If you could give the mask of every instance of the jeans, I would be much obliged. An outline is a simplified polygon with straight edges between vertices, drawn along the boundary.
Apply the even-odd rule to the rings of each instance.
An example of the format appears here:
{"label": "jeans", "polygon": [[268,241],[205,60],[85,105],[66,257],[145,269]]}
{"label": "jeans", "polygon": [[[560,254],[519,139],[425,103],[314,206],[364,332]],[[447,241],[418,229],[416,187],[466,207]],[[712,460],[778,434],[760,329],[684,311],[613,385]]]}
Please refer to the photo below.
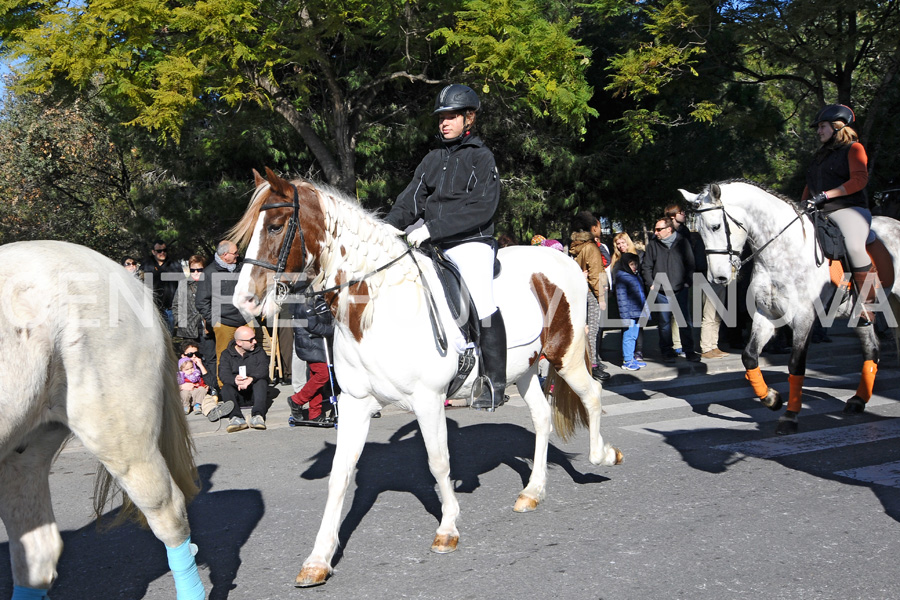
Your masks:
{"label": "jeans", "polygon": [[[692,330],[692,323],[689,302],[689,296],[690,288],[683,288],[675,294],[675,299],[686,321],[685,327],[679,326],[682,348],[686,355],[695,352]],[[673,354],[672,325],[673,313],[670,309],[661,308],[658,313],[659,321],[659,341],[661,353],[665,356]],[[657,304],[671,304],[671,299],[660,293],[657,298]]]}
{"label": "jeans", "polygon": [[627,328],[623,332],[622,343],[623,363],[631,362],[634,358],[634,351],[640,328],[639,324],[634,320],[628,320],[624,322],[627,324]]}

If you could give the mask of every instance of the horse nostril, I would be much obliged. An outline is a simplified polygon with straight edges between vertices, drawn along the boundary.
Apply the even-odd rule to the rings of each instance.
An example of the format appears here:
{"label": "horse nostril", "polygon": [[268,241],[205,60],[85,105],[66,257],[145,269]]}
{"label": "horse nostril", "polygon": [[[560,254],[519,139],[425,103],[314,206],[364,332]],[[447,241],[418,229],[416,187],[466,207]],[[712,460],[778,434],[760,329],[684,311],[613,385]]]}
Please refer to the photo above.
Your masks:
{"label": "horse nostril", "polygon": [[718,284],[724,284],[728,281],[726,277],[719,276],[714,279],[714,282]]}

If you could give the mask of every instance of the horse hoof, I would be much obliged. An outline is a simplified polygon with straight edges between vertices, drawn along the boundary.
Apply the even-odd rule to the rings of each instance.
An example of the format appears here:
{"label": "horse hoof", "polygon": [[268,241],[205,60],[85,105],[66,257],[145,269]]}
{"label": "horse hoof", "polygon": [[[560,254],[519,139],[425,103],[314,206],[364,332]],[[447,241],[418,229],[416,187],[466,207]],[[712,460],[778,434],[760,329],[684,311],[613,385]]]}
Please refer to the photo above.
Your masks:
{"label": "horse hoof", "polygon": [[449,534],[440,534],[436,535],[431,548],[432,553],[445,554],[455,551],[457,548],[459,538],[457,536]]}
{"label": "horse hoof", "polygon": [[762,404],[771,410],[776,411],[780,410],[783,404],[783,401],[780,393],[769,386],[766,397],[761,400]]}
{"label": "horse hoof", "polygon": [[619,449],[614,447],[615,455],[615,465],[618,465],[622,463],[624,459],[624,455],[623,454]]}
{"label": "horse hoof", "polygon": [[535,511],[539,503],[536,499],[523,495],[519,495],[513,509],[514,511],[520,513]]}
{"label": "horse hoof", "polygon": [[778,435],[788,435],[793,434],[798,432],[798,422],[795,420],[787,419],[778,421],[775,432]]}
{"label": "horse hoof", "polygon": [[861,398],[854,395],[845,404],[843,411],[844,414],[860,414],[864,412],[865,408],[865,401]]}
{"label": "horse hoof", "polygon": [[324,584],[329,574],[329,568],[319,565],[304,565],[295,580],[294,587],[312,587]]}

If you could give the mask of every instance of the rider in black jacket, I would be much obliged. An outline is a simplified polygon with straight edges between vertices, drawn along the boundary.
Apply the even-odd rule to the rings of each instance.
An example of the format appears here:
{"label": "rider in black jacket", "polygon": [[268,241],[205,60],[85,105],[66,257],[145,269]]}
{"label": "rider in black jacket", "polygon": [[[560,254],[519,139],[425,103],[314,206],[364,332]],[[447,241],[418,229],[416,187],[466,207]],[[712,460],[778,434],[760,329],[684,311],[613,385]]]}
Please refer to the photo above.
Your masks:
{"label": "rider in black jacket", "polygon": [[490,382],[473,402],[473,408],[493,408],[502,404],[506,385],[506,329],[493,297],[493,218],[499,203],[500,180],[492,153],[474,132],[475,116],[481,104],[477,94],[467,86],[455,84],[444,87],[436,99],[434,112],[438,117],[440,147],[428,153],[417,168],[411,182],[399,196],[385,220],[401,231],[422,218],[425,224],[407,233],[408,242],[417,247],[425,240],[430,240],[441,247],[448,258],[456,264],[469,290],[482,325],[480,345],[485,373]]}

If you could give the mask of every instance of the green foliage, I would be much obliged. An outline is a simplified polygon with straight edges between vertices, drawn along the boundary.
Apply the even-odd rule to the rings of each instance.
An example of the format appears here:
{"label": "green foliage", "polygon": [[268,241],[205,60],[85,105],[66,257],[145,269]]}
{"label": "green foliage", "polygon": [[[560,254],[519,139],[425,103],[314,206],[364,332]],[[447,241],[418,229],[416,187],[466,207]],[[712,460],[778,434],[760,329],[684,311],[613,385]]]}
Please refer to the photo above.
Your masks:
{"label": "green foliage", "polygon": [[466,0],[462,10],[456,12],[456,24],[452,27],[439,28],[433,35],[445,39],[446,45],[439,50],[446,53],[452,48],[460,48],[465,58],[466,70],[484,82],[480,90],[487,95],[493,87],[512,91],[523,87],[525,92],[512,101],[513,110],[528,110],[538,117],[551,117],[581,132],[587,117],[598,115],[588,104],[593,92],[583,75],[592,53],[571,36],[581,22],[577,16],[557,17],[546,16],[547,7],[534,0]]}

